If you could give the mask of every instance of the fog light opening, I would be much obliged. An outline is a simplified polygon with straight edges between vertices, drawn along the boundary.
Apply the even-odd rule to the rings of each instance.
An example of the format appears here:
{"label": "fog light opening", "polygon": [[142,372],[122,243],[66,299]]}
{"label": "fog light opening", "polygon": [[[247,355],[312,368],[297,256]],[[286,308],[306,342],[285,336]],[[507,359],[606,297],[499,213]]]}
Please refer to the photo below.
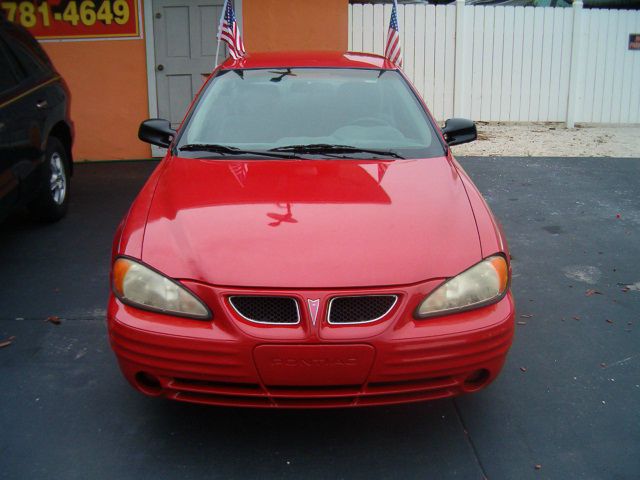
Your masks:
{"label": "fog light opening", "polygon": [[483,387],[488,381],[490,376],[490,372],[486,369],[481,369],[475,371],[466,377],[464,381],[464,386],[465,390],[470,391],[479,389]]}
{"label": "fog light opening", "polygon": [[162,390],[162,386],[158,378],[146,372],[138,372],[135,376],[135,380],[137,385],[140,390],[147,394],[156,396],[161,394]]}

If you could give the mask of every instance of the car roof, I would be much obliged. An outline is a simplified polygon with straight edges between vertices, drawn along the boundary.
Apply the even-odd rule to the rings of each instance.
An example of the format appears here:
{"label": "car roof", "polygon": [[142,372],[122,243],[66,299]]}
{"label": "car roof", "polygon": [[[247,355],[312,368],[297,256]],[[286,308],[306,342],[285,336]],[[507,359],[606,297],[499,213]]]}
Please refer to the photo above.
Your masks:
{"label": "car roof", "polygon": [[319,51],[295,52],[266,52],[248,53],[245,57],[236,60],[229,58],[221,65],[221,69],[227,70],[234,69],[286,68],[291,67],[343,68],[356,68],[394,70],[399,68],[383,56],[359,52]]}

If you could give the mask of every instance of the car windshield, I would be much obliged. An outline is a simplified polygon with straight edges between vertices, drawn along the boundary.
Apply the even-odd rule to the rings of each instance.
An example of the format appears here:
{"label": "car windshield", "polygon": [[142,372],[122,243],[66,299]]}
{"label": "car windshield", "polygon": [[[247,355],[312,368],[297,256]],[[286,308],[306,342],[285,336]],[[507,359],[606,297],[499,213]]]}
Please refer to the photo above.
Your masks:
{"label": "car windshield", "polygon": [[204,158],[233,155],[251,155],[257,152],[267,152],[276,157],[284,152],[297,157],[346,158],[384,157],[394,158],[419,158],[443,156],[444,150],[425,111],[401,75],[397,71],[384,70],[316,68],[276,68],[223,71],[210,81],[184,127],[177,146],[181,156]]}

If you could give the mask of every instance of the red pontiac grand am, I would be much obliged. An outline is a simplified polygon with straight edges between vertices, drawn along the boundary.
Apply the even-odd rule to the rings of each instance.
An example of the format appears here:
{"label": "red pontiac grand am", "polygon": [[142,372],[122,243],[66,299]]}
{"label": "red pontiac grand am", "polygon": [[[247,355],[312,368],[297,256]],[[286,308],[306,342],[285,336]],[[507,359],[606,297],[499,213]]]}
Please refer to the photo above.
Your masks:
{"label": "red pontiac grand am", "polygon": [[354,53],[255,54],[236,61],[230,59],[212,73],[194,101],[177,132],[163,119],[143,121],[138,137],[169,151],[146,183],[117,230],[114,242],[108,320],[110,340],[125,378],[140,392],[181,401],[247,407],[338,407],[382,405],[450,397],[482,389],[498,376],[512,341],[515,307],[510,290],[510,257],[501,229],[478,191],[452,155],[449,146],[474,140],[477,132],[472,121],[452,118],[441,131],[403,72],[381,56]]}

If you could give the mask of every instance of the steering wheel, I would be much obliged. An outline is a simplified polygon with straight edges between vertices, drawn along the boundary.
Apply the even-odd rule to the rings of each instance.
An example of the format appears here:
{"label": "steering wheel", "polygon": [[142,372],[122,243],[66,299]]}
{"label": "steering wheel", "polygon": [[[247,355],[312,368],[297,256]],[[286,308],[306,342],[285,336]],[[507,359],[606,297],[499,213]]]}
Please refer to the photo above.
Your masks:
{"label": "steering wheel", "polygon": [[382,119],[375,117],[368,116],[364,117],[360,117],[354,120],[349,123],[350,125],[371,126],[389,126],[389,123]]}

